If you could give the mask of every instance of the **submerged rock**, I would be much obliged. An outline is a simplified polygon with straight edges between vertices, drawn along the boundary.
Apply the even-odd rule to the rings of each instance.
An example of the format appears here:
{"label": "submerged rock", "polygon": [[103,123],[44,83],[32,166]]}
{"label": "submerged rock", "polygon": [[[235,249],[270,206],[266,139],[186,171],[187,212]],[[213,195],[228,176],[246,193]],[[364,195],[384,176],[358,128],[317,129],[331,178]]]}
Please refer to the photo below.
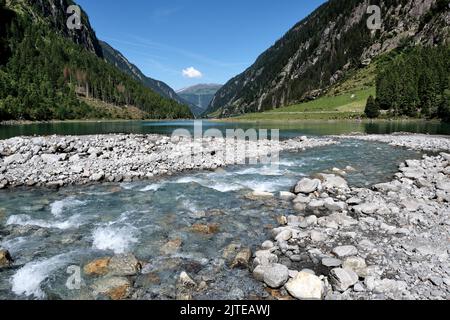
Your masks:
{"label": "submerged rock", "polygon": [[109,263],[108,269],[110,275],[115,276],[133,276],[139,273],[142,268],[141,264],[135,256],[131,254],[123,254],[112,257]]}
{"label": "submerged rock", "polygon": [[231,263],[231,268],[242,267],[246,268],[250,265],[249,264],[252,254],[251,249],[249,248],[245,248],[240,251],[239,251],[234,260],[232,264]]}
{"label": "submerged rock", "polygon": [[250,200],[268,199],[273,198],[274,196],[274,194],[269,192],[259,191],[253,191],[253,192],[247,195],[246,198]]}
{"label": "submerged rock", "polygon": [[118,255],[111,258],[108,257],[95,260],[85,265],[84,270],[84,274],[92,276],[101,276],[105,275],[112,276],[133,276],[138,274],[142,268],[141,264],[134,255],[130,254],[121,254],[123,255]]}
{"label": "submerged rock", "polygon": [[131,293],[131,289],[132,285],[130,281],[126,278],[122,277],[106,277],[108,278],[103,278],[96,281],[92,286],[94,296],[102,295],[108,297],[113,300],[121,300],[125,299],[129,297]]}
{"label": "submerged rock", "polygon": [[192,288],[197,286],[196,282],[184,271],[180,273],[178,281],[180,285],[181,285],[186,288]]}
{"label": "submerged rock", "polygon": [[193,232],[207,235],[211,235],[217,233],[219,230],[219,225],[217,224],[210,224],[206,225],[200,224],[194,224],[191,228],[191,229]]}
{"label": "submerged rock", "polygon": [[9,267],[14,261],[11,256],[8,250],[0,248],[0,268],[2,268]]}
{"label": "submerged rock", "polygon": [[168,255],[176,253],[181,247],[183,243],[184,242],[180,239],[174,239],[167,242],[167,243],[160,248],[161,253]]}
{"label": "submerged rock", "polygon": [[84,266],[84,270],[83,268],[85,274],[91,276],[97,276],[106,275],[109,271],[109,263],[111,259],[112,258],[102,258],[93,261]]}

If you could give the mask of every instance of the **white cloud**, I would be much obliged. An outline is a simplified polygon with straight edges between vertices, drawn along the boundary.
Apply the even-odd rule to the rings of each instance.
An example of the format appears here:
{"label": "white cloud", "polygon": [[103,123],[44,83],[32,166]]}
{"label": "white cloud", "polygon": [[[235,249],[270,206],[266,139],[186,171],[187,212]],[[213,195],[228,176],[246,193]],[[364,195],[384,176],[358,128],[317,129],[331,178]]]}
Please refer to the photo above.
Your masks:
{"label": "white cloud", "polygon": [[193,67],[190,67],[183,70],[182,71],[183,76],[187,78],[202,78],[203,76],[203,74],[198,70]]}

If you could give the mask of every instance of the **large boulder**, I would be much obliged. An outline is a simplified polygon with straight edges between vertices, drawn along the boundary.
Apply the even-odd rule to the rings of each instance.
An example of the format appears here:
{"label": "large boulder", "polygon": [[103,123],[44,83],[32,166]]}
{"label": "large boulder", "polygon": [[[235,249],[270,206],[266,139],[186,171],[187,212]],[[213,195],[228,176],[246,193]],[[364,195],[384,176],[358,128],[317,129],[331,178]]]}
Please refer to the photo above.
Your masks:
{"label": "large boulder", "polygon": [[297,194],[309,194],[314,192],[320,189],[321,182],[317,179],[313,179],[305,178],[301,180],[300,180],[294,188],[294,193]]}
{"label": "large boulder", "polygon": [[302,271],[297,274],[295,278],[291,279],[285,286],[286,290],[294,297],[301,300],[319,300],[323,298],[324,292],[324,286],[321,280],[316,276],[307,272]]}
{"label": "large boulder", "polygon": [[161,253],[168,255],[176,253],[181,247],[183,243],[183,241],[182,240],[178,238],[179,239],[174,239],[169,241],[160,248]]}

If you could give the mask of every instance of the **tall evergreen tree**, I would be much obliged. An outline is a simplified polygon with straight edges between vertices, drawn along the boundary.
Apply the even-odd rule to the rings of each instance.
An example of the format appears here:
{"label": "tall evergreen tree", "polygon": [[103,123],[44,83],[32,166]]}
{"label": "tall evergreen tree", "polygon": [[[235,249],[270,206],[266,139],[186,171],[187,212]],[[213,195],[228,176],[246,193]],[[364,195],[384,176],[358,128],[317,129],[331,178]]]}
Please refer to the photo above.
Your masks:
{"label": "tall evergreen tree", "polygon": [[450,73],[450,45],[442,45],[437,47],[429,48],[418,47],[413,49],[406,49],[398,54],[388,63],[384,65],[384,69],[378,71],[377,82],[377,98],[381,108],[390,110],[390,113],[396,116],[406,116],[413,117],[419,115],[429,118],[440,117],[445,113],[445,96],[444,91],[450,88],[448,77]]}
{"label": "tall evergreen tree", "polygon": [[365,110],[365,114],[368,118],[372,119],[377,118],[380,116],[380,110],[379,106],[377,102],[371,94],[368,98]]}

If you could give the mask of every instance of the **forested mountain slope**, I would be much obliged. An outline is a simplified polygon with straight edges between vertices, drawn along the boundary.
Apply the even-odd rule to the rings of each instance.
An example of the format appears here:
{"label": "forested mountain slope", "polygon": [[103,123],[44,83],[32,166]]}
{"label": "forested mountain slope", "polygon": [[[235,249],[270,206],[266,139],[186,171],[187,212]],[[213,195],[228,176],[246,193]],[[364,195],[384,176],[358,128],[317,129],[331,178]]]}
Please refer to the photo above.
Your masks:
{"label": "forested mountain slope", "polygon": [[165,83],[161,81],[145,76],[139,68],[135,65],[128,61],[128,60],[124,55],[107,43],[103,41],[100,41],[100,45],[102,49],[102,53],[105,60],[131,76],[135,79],[141,82],[146,86],[162,96],[176,101],[181,104],[187,105],[193,110],[194,105],[187,101],[181,97],[169,86]]}
{"label": "forested mountain slope", "polygon": [[133,106],[143,110],[147,118],[183,118],[192,117],[189,107],[163,97],[107,62],[103,58],[103,51],[90,25],[86,14],[82,12],[82,26],[80,30],[67,28],[66,23],[69,16],[66,12],[67,7],[74,3],[69,0],[7,0],[0,0],[1,29],[0,40],[1,59],[0,64],[0,120],[18,119],[37,120],[95,118],[107,118],[112,116],[107,111],[92,107],[83,101],[96,100],[122,108]]}
{"label": "forested mountain slope", "polygon": [[[374,58],[384,53],[408,44],[430,46],[449,42],[450,24],[449,0],[345,0],[330,0],[292,28],[289,32],[258,58],[254,64],[243,73],[230,80],[215,96],[209,107],[207,112],[227,116],[252,112],[260,112],[316,98],[322,94],[331,86],[341,81],[349,71],[365,66]],[[378,5],[381,9],[381,28],[377,30],[367,28],[367,21],[370,16],[367,11],[369,5]]]}

